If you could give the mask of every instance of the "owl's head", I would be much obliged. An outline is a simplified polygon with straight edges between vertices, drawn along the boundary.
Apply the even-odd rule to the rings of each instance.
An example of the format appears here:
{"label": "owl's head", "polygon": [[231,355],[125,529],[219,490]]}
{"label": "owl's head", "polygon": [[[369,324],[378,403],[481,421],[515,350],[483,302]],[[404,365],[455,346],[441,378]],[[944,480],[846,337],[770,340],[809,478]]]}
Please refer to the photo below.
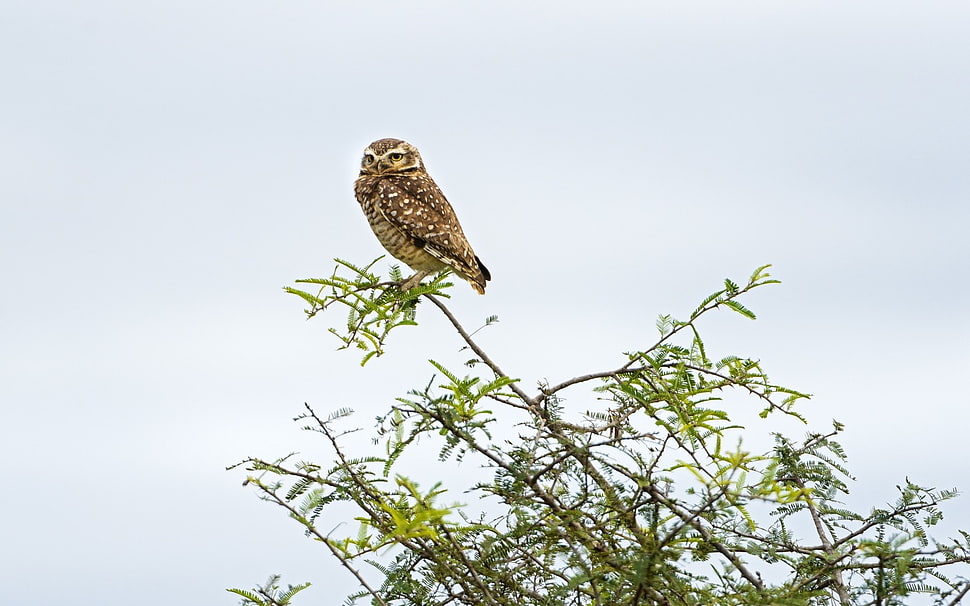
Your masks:
{"label": "owl's head", "polygon": [[405,141],[391,138],[386,138],[373,142],[365,149],[361,165],[361,175],[375,175],[392,174],[406,172],[415,172],[424,170],[423,162],[419,152],[415,147]]}

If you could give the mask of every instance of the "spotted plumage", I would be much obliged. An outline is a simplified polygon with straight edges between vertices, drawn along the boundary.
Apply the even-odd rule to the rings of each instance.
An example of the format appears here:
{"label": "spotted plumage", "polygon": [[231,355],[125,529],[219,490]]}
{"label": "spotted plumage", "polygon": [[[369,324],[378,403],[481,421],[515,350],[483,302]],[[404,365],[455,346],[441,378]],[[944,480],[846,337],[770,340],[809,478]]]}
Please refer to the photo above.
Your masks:
{"label": "spotted plumage", "polygon": [[454,210],[426,170],[418,150],[407,142],[396,139],[382,139],[374,142],[365,149],[358,178],[355,184],[355,193],[371,227],[380,242],[388,252],[418,272],[404,283],[405,288],[415,287],[425,276],[448,267],[468,282],[478,293],[484,294],[487,281],[491,279],[490,273],[475,254],[464,234]]}

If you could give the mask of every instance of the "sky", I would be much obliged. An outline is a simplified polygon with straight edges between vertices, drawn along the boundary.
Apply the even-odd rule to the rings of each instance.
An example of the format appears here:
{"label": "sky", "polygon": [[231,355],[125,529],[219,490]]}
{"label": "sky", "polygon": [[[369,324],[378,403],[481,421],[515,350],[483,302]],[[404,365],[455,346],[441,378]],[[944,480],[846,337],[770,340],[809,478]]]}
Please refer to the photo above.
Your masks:
{"label": "sky", "polygon": [[[658,313],[684,317],[727,276],[741,281],[766,262],[782,282],[749,297],[757,322],[722,313],[709,324],[708,347],[761,359],[772,379],[815,395],[802,409],[818,430],[841,420],[854,481],[848,503],[863,510],[892,501],[905,477],[932,487],[970,489],[967,378],[970,170],[970,6],[960,1],[799,2],[413,2],[5,0],[0,21],[0,450],[5,488],[0,507],[0,584],[10,605],[236,604],[226,587],[249,587],[273,573],[315,584],[301,596],[306,603],[334,603],[354,586],[320,546],[304,538],[298,525],[241,486],[245,473],[224,468],[250,455],[271,458],[295,450],[324,461],[330,454],[292,421],[306,401],[322,412],[351,406],[365,429],[399,396],[426,383],[433,372],[426,360],[461,361],[458,339],[429,307],[416,328],[394,335],[387,354],[361,369],[357,353],[340,351],[326,327],[344,318],[304,320],[302,301],[281,290],[298,278],[329,275],[334,256],[365,264],[382,253],[352,194],[361,151],[374,139],[397,136],[416,144],[493,277],[485,297],[457,283],[449,307],[471,328],[495,313],[501,321],[479,334],[483,348],[526,387],[620,365],[623,353],[653,344]],[[970,495],[944,508],[946,530],[970,527]],[[582,410],[593,397],[577,389],[565,401]]]}

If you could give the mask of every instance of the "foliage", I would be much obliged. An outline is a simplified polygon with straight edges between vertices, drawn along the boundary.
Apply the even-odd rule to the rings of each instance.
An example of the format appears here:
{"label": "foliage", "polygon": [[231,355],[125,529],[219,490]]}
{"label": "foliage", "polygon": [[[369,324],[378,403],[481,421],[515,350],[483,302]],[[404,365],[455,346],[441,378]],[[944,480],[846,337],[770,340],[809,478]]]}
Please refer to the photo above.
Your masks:
{"label": "foliage", "polygon": [[309,587],[311,583],[305,583],[295,586],[289,585],[285,591],[279,587],[280,575],[273,575],[262,585],[252,590],[228,589],[229,592],[237,594],[243,598],[241,602],[242,606],[285,606],[291,603],[292,598],[301,591]]}
{"label": "foliage", "polygon": [[[341,409],[321,418],[309,405],[300,420],[328,444],[335,461],[325,464],[294,460],[292,455],[273,460],[250,458],[241,463],[261,498],[281,506],[355,578],[361,589],[346,601],[386,605],[741,605],[894,605],[921,593],[937,604],[957,604],[970,589],[964,576],[970,557],[970,535],[938,542],[927,531],[942,519],[940,504],[956,496],[956,490],[934,490],[906,480],[896,502],[863,514],[846,509],[840,501],[851,479],[838,438],[842,425],[794,439],[772,428],[786,420],[808,423],[797,406],[809,395],[772,382],[757,359],[733,355],[714,357],[701,337],[700,322],[718,308],[756,319],[741,300],[753,290],[777,282],[760,266],[743,285],[728,279],[683,320],[661,315],[656,343],[629,353],[613,368],[542,386],[532,395],[483,351],[443,302],[447,273],[404,293],[375,273],[341,260],[330,278],[298,281],[321,286],[317,293],[287,288],[310,304],[309,317],[339,303],[350,310],[346,326],[331,329],[344,346],[361,349],[364,363],[383,352],[392,329],[414,324],[419,302],[427,302],[444,315],[476,358],[468,376],[432,361],[436,379],[398,399],[381,419],[377,437],[383,448],[354,456],[343,443],[351,410]],[[441,464],[486,471],[464,494],[476,507],[441,503],[450,489],[440,483],[423,488],[408,470],[405,455],[425,450],[435,443]],[[733,419],[748,400],[758,406],[757,432],[773,432],[774,444],[757,453],[742,448],[746,429]],[[360,527],[347,537],[327,534],[317,526],[320,515],[340,504],[352,504]],[[600,407],[574,419],[561,404],[564,390],[586,385]]]}

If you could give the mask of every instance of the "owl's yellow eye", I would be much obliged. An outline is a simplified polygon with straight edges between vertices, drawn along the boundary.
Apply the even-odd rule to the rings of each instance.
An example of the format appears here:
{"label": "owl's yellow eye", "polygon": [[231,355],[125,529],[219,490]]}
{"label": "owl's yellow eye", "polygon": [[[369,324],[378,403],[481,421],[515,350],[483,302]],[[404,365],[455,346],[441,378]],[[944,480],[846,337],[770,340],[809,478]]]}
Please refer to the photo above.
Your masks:
{"label": "owl's yellow eye", "polygon": [[395,162],[399,161],[403,159],[403,154],[401,153],[393,153],[389,155],[390,159]]}
{"label": "owl's yellow eye", "polygon": [[375,160],[374,156],[370,154],[365,154],[363,161],[364,164],[367,165],[373,164]]}

